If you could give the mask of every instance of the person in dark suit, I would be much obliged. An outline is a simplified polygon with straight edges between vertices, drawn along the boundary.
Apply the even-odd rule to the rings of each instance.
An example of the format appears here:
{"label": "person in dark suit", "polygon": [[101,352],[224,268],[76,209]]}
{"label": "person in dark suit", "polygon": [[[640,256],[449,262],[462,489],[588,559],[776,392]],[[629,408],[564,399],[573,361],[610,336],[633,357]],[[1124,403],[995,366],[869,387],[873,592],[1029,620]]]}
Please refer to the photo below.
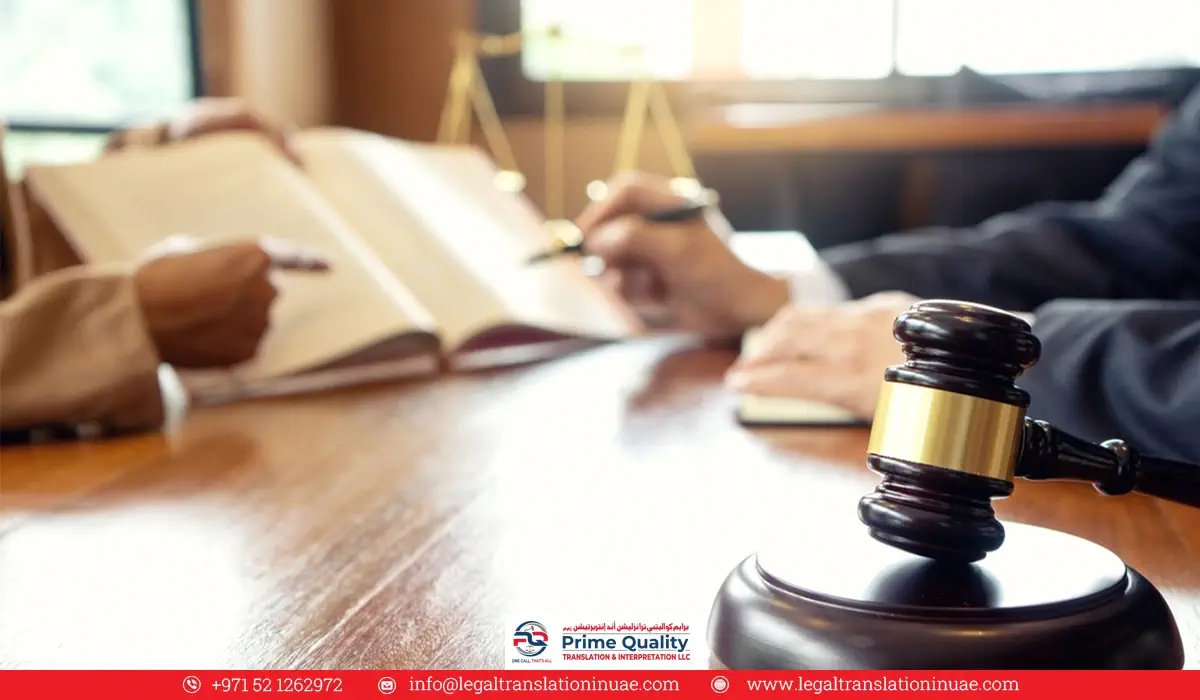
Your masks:
{"label": "person in dark suit", "polygon": [[635,215],[675,201],[664,183],[643,175],[628,176],[610,187],[610,197],[584,211],[578,222],[590,250],[607,262],[610,275],[635,306],[650,300],[673,313],[677,326],[714,335],[733,335],[765,323],[760,340],[745,350],[728,375],[729,385],[742,392],[792,396],[838,404],[867,417],[873,412],[884,367],[904,359],[891,336],[891,322],[917,298],[950,298],[987,304],[1026,314],[1043,346],[1042,360],[1017,381],[1033,398],[1030,414],[1088,439],[1123,438],[1143,450],[1181,459],[1200,460],[1200,183],[1200,92],[1198,88],[1155,136],[1149,148],[1093,203],[1045,203],[963,230],[931,229],[900,233],[826,250],[812,267],[784,280],[747,269],[720,240],[728,224],[715,212],[703,223],[650,225]]}

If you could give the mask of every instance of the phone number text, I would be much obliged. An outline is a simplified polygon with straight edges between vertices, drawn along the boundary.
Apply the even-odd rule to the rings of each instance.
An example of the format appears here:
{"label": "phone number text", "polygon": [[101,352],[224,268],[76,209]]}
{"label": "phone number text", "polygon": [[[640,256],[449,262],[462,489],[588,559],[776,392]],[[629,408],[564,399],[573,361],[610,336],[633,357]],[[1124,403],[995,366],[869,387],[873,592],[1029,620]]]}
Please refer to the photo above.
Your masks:
{"label": "phone number text", "polygon": [[212,681],[209,687],[218,692],[231,693],[342,693],[342,680],[338,678],[319,678],[315,677],[297,678],[261,678],[229,677]]}

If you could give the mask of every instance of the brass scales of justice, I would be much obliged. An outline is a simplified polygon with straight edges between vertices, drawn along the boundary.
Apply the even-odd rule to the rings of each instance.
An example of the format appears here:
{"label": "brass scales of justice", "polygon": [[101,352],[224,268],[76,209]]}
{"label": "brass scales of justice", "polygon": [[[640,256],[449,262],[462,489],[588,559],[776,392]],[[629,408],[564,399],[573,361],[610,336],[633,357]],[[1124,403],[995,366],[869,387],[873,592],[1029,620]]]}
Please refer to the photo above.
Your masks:
{"label": "brass scales of justice", "polygon": [[[495,181],[498,189],[515,193],[524,191],[526,184],[485,80],[481,65],[482,60],[519,55],[530,38],[548,40],[555,49],[568,40],[561,27],[552,26],[544,31],[499,35],[462,32],[454,37],[455,55],[436,140],[442,144],[466,144],[472,140],[472,113],[478,121],[484,142],[500,168]],[[636,169],[646,120],[653,120],[672,171],[671,188],[682,197],[698,197],[705,190],[699,181],[681,129],[662,85],[646,76],[648,71],[642,70],[639,77],[631,81],[624,111],[613,170],[614,174]],[[544,84],[544,138],[545,178],[544,213],[548,230],[562,244],[576,243],[582,235],[565,214],[565,90],[561,76],[553,75]],[[595,201],[606,197],[607,189],[605,181],[595,180],[587,185],[588,198]],[[645,46],[616,47],[622,55],[634,57],[644,68]]]}

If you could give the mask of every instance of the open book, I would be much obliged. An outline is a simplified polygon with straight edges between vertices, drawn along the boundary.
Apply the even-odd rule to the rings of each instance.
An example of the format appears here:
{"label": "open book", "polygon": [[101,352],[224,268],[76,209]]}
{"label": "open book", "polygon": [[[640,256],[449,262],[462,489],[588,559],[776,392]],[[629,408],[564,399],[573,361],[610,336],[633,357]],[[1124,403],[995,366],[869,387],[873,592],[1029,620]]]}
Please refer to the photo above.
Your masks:
{"label": "open book", "polygon": [[28,167],[25,177],[34,206],[41,207],[85,262],[128,263],[165,238],[182,233],[213,241],[265,235],[287,238],[320,250],[334,259],[334,271],[316,276],[280,274],[271,328],[256,359],[234,369],[190,377],[188,382],[210,400],[309,390],[424,372],[533,358],[571,346],[629,337],[642,330],[634,314],[581,271],[578,262],[566,258],[528,267],[525,260],[551,242],[540,216],[525,198],[495,188],[495,167],[473,147],[416,144],[347,129],[323,128],[304,131],[296,141],[304,166],[293,166],[256,133],[227,133],[156,149],[131,151],[76,165]]}

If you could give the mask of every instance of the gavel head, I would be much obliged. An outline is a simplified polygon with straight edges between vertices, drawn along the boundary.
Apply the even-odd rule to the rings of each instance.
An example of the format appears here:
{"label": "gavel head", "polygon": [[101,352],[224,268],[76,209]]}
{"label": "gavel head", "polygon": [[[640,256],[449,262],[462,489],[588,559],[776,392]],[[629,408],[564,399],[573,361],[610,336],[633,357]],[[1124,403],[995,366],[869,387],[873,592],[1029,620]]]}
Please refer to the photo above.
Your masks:
{"label": "gavel head", "polygon": [[907,362],[886,369],[871,433],[867,459],[869,467],[884,478],[877,489],[859,502],[859,516],[875,539],[911,553],[943,561],[974,562],[1002,545],[1005,531],[995,516],[990,500],[1011,495],[1029,395],[1015,385],[1015,378],[1038,361],[1041,346],[1028,323],[1019,317],[999,309],[956,301],[921,301],[895,319],[894,336],[903,346]]}

